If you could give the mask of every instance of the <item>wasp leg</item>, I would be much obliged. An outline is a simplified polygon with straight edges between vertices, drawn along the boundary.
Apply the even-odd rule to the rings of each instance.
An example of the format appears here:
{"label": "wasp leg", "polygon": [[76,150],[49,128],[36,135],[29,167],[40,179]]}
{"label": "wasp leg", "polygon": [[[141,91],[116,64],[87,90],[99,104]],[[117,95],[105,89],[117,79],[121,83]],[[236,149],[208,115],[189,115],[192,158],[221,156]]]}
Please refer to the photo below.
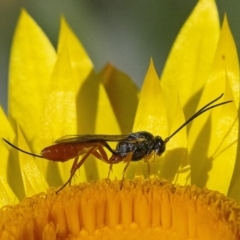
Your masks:
{"label": "wasp leg", "polygon": [[102,144],[101,146],[99,143],[98,148],[97,150],[100,152],[95,151],[92,153],[95,157],[107,163],[108,163],[108,157],[105,150],[104,151]]}
{"label": "wasp leg", "polygon": [[109,179],[110,177],[110,172],[112,171],[112,167],[113,163],[109,163],[112,161],[109,160],[105,150],[104,150],[102,146],[98,146],[100,147],[98,149],[99,153],[96,151],[92,153],[95,157],[103,161],[108,164],[110,164],[109,170],[107,178]]}
{"label": "wasp leg", "polygon": [[107,176],[108,180],[110,177],[110,173],[113,172],[113,164],[115,164],[111,162],[107,162],[110,164],[108,174],[108,178]]}
{"label": "wasp leg", "polygon": [[148,175],[149,178],[151,171],[151,169],[149,161],[152,157],[153,155],[154,154],[154,162],[155,160],[155,155],[156,154],[152,153],[144,157],[144,163],[145,161],[147,163]]}
{"label": "wasp leg", "polygon": [[154,154],[154,160],[152,165],[153,173],[155,179],[158,180],[156,168],[154,166],[155,162],[156,154]]}
{"label": "wasp leg", "polygon": [[113,163],[114,164],[116,164],[123,161],[126,161],[125,158],[115,152],[106,162],[106,163],[110,164],[108,176],[109,179],[110,173],[112,170]]}
{"label": "wasp leg", "polygon": [[80,155],[77,156],[74,160],[74,162],[70,171],[70,176],[66,183],[59,189],[55,192],[58,193],[60,191],[66,186],[71,183],[71,181],[76,171],[79,169],[89,156],[91,154],[98,149],[99,146],[95,146],[91,148],[90,149],[78,163],[78,160]]}
{"label": "wasp leg", "polygon": [[[108,164],[110,164],[109,170],[107,178],[109,179],[110,175],[110,170],[111,172],[113,163],[109,163],[111,162],[106,153],[106,152],[101,145],[98,147],[98,149],[99,153],[101,154],[97,155],[95,154],[98,153],[97,151],[93,152],[92,154],[97,158],[103,161]],[[99,156],[100,155],[100,158]]]}
{"label": "wasp leg", "polygon": [[70,171],[70,176],[69,178],[60,189],[57,190],[56,193],[57,194],[65,187],[69,184],[70,186],[71,182],[71,181],[77,169],[76,167],[77,165],[78,160],[80,155],[76,156],[78,157],[75,157],[72,167]]}
{"label": "wasp leg", "polygon": [[133,152],[129,152],[131,153],[127,154],[126,159],[125,157],[124,162],[126,162],[126,164],[123,171],[122,181],[121,182],[120,189],[122,189],[123,185],[124,177],[127,169],[132,159]]}
{"label": "wasp leg", "polygon": [[112,171],[112,165],[114,164],[110,164],[107,178],[109,179],[110,178],[110,174]]}

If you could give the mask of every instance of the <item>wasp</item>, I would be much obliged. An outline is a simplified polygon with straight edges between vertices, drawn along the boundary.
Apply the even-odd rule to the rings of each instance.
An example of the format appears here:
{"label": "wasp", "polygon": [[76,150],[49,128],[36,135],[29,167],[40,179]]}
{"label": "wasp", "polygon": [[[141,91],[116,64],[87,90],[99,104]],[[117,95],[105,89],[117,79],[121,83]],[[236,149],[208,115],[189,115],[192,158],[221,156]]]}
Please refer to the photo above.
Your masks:
{"label": "wasp", "polygon": [[[233,101],[227,101],[216,104],[213,104],[223,96],[222,93],[221,95],[204,106],[194,114],[187,120],[169,136],[163,140],[160,136],[156,136],[146,131],[141,131],[132,133],[125,135],[97,135],[93,134],[77,135],[67,135],[56,140],[54,144],[43,149],[39,155],[31,153],[17,147],[5,139],[3,139],[5,142],[14,148],[26,154],[45,159],[58,162],[64,162],[74,158],[74,160],[70,172],[70,176],[66,183],[61,188],[57,190],[57,193],[68,184],[71,184],[71,181],[76,172],[88,158],[91,155],[104,162],[110,165],[111,170],[112,165],[121,162],[126,162],[123,172],[122,183],[127,168],[131,161],[138,161],[142,159],[146,161],[150,159],[154,154],[161,156],[165,151],[167,142],[176,134],[189,123],[203,113],[213,108],[232,102]],[[117,142],[116,148],[114,150],[108,143],[111,142]],[[108,156],[105,150],[106,148],[112,154],[110,158]],[[78,158],[84,156],[80,159]]]}

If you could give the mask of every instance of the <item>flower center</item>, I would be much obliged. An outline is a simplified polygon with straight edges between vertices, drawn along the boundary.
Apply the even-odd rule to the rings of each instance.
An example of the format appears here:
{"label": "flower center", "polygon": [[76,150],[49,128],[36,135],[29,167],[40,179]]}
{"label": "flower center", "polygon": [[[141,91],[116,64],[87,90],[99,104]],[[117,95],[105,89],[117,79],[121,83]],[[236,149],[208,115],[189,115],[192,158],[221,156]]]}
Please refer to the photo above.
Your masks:
{"label": "flower center", "polygon": [[117,181],[103,180],[98,182],[81,184],[77,186],[71,186],[65,188],[56,195],[56,189],[51,189],[47,195],[41,194],[26,199],[16,206],[3,208],[0,213],[1,231],[0,233],[1,239],[35,239],[205,239],[238,239],[240,231],[240,210],[236,203],[219,193],[207,190],[202,190],[194,186],[177,186],[165,181],[149,180],[125,180],[122,189],[120,189],[121,182]]}

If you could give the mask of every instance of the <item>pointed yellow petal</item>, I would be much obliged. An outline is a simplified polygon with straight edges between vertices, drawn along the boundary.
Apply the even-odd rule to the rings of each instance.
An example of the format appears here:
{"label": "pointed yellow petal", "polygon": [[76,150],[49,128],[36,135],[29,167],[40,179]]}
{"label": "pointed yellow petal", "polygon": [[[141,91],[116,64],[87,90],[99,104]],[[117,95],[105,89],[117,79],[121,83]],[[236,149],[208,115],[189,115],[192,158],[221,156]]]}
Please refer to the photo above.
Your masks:
{"label": "pointed yellow petal", "polygon": [[92,70],[93,69],[93,65],[91,61],[84,48],[79,40],[73,32],[67,23],[64,17],[62,17],[61,20],[60,34],[59,38],[58,47],[58,53],[59,53],[66,48],[67,48],[68,53],[73,73],[74,78],[79,82],[79,85],[89,74]]}
{"label": "pointed yellow petal", "polygon": [[[229,27],[227,18],[225,15],[224,19],[218,44],[218,45],[215,57],[213,68],[211,72],[215,71],[219,71],[220,73],[218,74],[225,74],[227,79],[228,79],[233,96],[233,100],[235,101],[235,105],[239,108],[239,91],[240,87],[239,76],[239,66],[238,55],[236,45],[233,36]],[[221,71],[219,70],[221,67]]]}
{"label": "pointed yellow petal", "polygon": [[77,105],[79,104],[77,100],[78,93],[85,79],[93,68],[92,63],[81,44],[67,24],[63,17],[61,20],[61,27],[58,46],[58,58],[53,72],[51,84],[45,105],[42,123],[42,137],[49,140],[49,139],[53,140],[67,134],[77,134]]}
{"label": "pointed yellow petal", "polygon": [[[65,135],[77,134],[77,93],[79,85],[75,80],[73,76],[73,71],[71,67],[71,63],[69,57],[67,47],[59,54],[53,73],[51,84],[49,92],[46,99],[44,108],[41,120],[42,120],[41,129],[38,139],[34,143],[35,148],[34,148],[36,152],[40,152],[43,148],[47,146],[52,145],[55,140]],[[60,168],[60,172],[62,177],[66,175],[69,176],[69,172],[72,164],[72,162],[70,161],[63,164],[58,164]],[[55,178],[56,174],[49,173],[51,177]],[[46,166],[48,162],[41,163]]]}
{"label": "pointed yellow petal", "polygon": [[40,118],[51,74],[56,57],[55,52],[50,42],[41,29],[27,13],[25,10],[22,10],[18,24],[15,33],[12,46],[10,60],[10,72],[9,74],[10,78],[9,87],[9,107],[10,117],[17,121],[20,127],[23,129],[28,140],[32,140],[36,136],[36,132],[39,132],[40,128]]}
{"label": "pointed yellow petal", "polygon": [[[235,86],[238,86],[239,79],[238,60],[236,54],[236,48],[225,18],[216,54],[208,81],[204,89],[199,105],[200,107],[223,93],[225,94],[222,100],[234,100],[234,102],[215,109],[206,113],[198,119],[194,120],[189,133],[189,148],[191,152],[192,179],[192,183],[196,184],[199,186],[206,186],[213,189],[218,190],[226,194],[228,191],[232,176],[236,159],[238,132],[238,119],[237,108],[239,100],[235,99],[239,97]],[[212,111],[213,113],[212,118],[208,119]]]}
{"label": "pointed yellow petal", "polygon": [[[50,145],[58,138],[65,135],[79,133],[77,120],[79,105],[77,97],[83,82],[93,68],[92,64],[81,44],[68,26],[64,18],[62,17],[58,48],[58,57],[53,72],[49,89],[46,95],[46,99],[41,120],[41,130],[39,134],[39,138],[34,142],[34,149],[38,152],[44,147]],[[72,165],[72,160],[63,164],[59,164],[60,174],[65,180],[65,176],[69,177],[69,172]],[[55,179],[55,180],[59,179],[57,171],[53,172],[56,167],[52,163],[42,162],[46,169],[49,164],[48,178]]]}
{"label": "pointed yellow petal", "polygon": [[45,104],[43,113],[42,120],[41,138],[44,143],[48,142],[48,144],[53,143],[53,141],[62,136],[68,134],[74,134],[77,132],[76,105],[77,92],[79,86],[73,77],[72,70],[67,48],[64,48],[59,55],[53,72],[50,89],[47,96]]}
{"label": "pointed yellow petal", "polygon": [[184,106],[191,100],[191,104],[185,111],[187,117],[196,109],[191,98],[195,96],[195,97],[199,98],[199,95],[194,96],[200,92],[205,82],[211,67],[217,45],[219,34],[219,24],[217,8],[216,9],[215,1],[211,0],[200,0],[182,28],[173,46],[167,61],[161,78],[162,80],[162,85],[166,100],[167,108],[170,109],[170,120],[174,118],[174,112],[176,108],[177,99],[179,94],[181,106]]}
{"label": "pointed yellow petal", "polygon": [[163,97],[159,79],[155,70],[152,60],[151,59],[150,65],[148,70],[141,90],[139,102],[135,119],[133,130],[134,132],[139,131],[148,131],[155,135],[159,135],[163,137],[168,137],[168,124],[166,115],[165,104]]}
{"label": "pointed yellow petal", "polygon": [[[133,128],[133,132],[142,131],[147,131],[155,135],[160,135],[163,139],[169,135],[168,123],[167,118],[165,106],[165,102],[163,96],[161,87],[160,82],[153,64],[153,61],[151,60],[141,91],[136,115]],[[130,164],[129,170],[136,171],[137,165],[135,164]],[[161,162],[157,161],[156,160],[157,168]],[[144,168],[146,169],[146,164],[143,164]],[[141,161],[136,163],[138,163],[142,165]]]}
{"label": "pointed yellow petal", "polygon": [[[22,177],[26,196],[31,196],[37,193],[41,192],[45,192],[48,187],[48,185],[43,177],[42,173],[39,170],[35,162],[36,160],[31,156],[23,153],[19,151],[19,160]],[[24,138],[20,129],[18,127],[18,145],[20,148],[30,152],[30,150]],[[40,160],[44,161],[44,158]]]}
{"label": "pointed yellow petal", "polygon": [[138,90],[136,86],[132,80],[125,74],[112,66],[112,65],[108,64],[100,73],[100,77],[106,90],[112,105],[115,114],[119,123],[122,133],[126,134],[132,132],[133,123],[136,111],[138,100]]}

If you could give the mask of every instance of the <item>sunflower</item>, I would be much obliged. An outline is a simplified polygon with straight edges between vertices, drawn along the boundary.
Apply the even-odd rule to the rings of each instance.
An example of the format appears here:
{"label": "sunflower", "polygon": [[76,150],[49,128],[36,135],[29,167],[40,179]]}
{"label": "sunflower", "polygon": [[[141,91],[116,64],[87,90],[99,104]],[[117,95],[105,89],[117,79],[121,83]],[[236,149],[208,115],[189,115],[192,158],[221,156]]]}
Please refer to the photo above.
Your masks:
{"label": "sunflower", "polygon": [[62,18],[57,50],[55,50],[46,36],[24,9],[21,13],[14,36],[10,60],[9,89],[9,117],[0,111],[1,124],[1,136],[20,148],[30,152],[37,153],[60,137],[72,134],[122,134],[144,130],[160,136],[164,139],[171,135],[183,122],[204,105],[224,93],[222,101],[233,101],[205,113],[175,135],[167,144],[166,151],[161,157],[155,156],[150,160],[150,167],[142,161],[130,164],[125,174],[126,179],[122,182],[122,176],[124,165],[115,163],[108,179],[109,165],[90,156],[73,179],[73,185],[65,187],[56,195],[56,189],[68,180],[72,162],[58,163],[32,157],[1,143],[2,165],[0,176],[0,202],[3,207],[0,213],[1,239],[205,239],[240,239],[240,209],[235,200],[240,201],[239,193],[240,180],[238,176],[239,164],[237,160],[238,133],[239,81],[239,65],[235,44],[229,28],[226,15],[220,30],[217,8],[213,0],[200,0],[179,33],[167,60],[161,78],[157,74],[152,59],[140,92],[129,77],[109,64],[99,73],[95,73],[93,65],[82,45],[71,30],[64,18]]}

